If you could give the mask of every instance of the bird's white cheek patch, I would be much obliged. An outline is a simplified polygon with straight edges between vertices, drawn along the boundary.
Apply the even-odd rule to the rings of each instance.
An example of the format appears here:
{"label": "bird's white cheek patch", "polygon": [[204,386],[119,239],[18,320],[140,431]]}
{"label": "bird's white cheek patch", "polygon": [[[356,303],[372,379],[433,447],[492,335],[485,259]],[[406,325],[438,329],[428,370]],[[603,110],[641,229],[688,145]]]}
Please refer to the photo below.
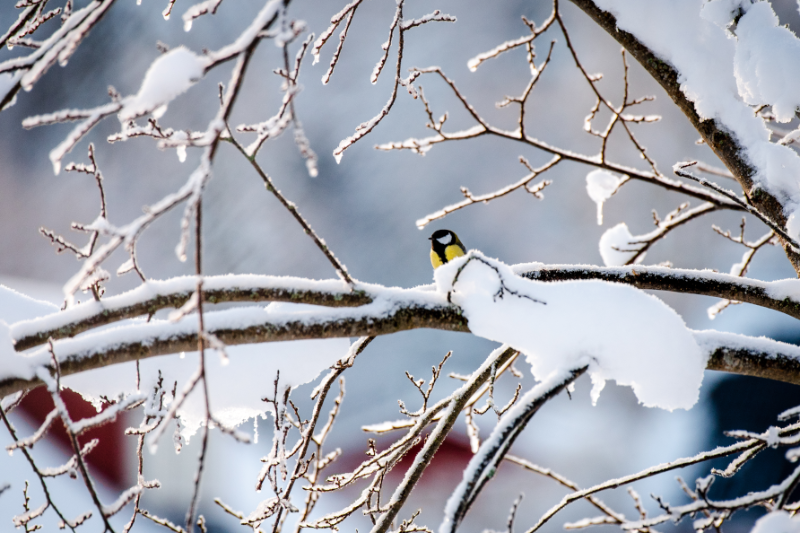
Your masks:
{"label": "bird's white cheek patch", "polygon": [[450,235],[446,235],[446,236],[439,238],[435,239],[441,244],[446,245],[451,243],[452,241],[452,236]]}

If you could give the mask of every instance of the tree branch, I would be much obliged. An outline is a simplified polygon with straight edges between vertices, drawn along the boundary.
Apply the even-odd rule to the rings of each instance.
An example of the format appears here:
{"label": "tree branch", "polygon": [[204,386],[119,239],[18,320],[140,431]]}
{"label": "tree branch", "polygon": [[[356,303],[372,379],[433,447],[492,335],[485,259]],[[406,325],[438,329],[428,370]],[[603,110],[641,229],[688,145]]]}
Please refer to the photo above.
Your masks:
{"label": "tree branch", "polygon": [[768,282],[707,271],[650,266],[601,267],[586,265],[544,265],[536,263],[514,265],[514,272],[529,279],[548,282],[558,281],[595,279],[627,284],[642,289],[666,291],[710,296],[745,302],[781,312],[800,320],[800,302],[791,299],[783,288],[789,289],[788,283],[794,286],[796,280],[784,280],[773,282]]}
{"label": "tree branch", "polygon": [[[529,263],[514,266],[515,273],[527,278],[544,282],[595,279],[627,284],[643,289],[668,291],[710,296],[748,303],[778,311],[800,320],[800,302],[789,297],[794,280],[768,282],[707,271],[648,266],[604,267],[581,265],[546,265]],[[75,336],[90,329],[137,316],[152,315],[162,309],[183,307],[197,287],[194,276],[164,281],[150,281],[136,289],[120,295],[83,303],[53,315],[16,323],[10,328],[16,351],[21,351],[47,342],[49,338],[58,339]],[[203,283],[203,300],[212,304],[228,302],[264,302],[271,301],[312,304],[328,307],[357,307],[371,304],[383,287],[358,282],[356,291],[350,292],[347,284],[339,280],[313,281],[300,278],[246,275],[206,276]]]}
{"label": "tree branch", "polygon": [[[314,315],[267,313],[258,307],[206,313],[206,332],[213,334],[227,345],[233,345],[298,340],[382,335],[423,328],[462,332],[469,332],[467,320],[456,306],[434,303],[429,299],[421,298],[390,302],[385,299],[354,309],[323,310]],[[65,339],[52,343],[60,361],[61,374],[66,375],[155,356],[195,350],[197,345],[197,324],[190,314],[177,324],[162,322],[131,325],[99,332],[74,339]],[[709,356],[708,369],[769,378],[800,385],[800,348],[774,340],[713,332],[696,332],[697,341]],[[29,375],[11,374],[0,380],[0,397],[42,384],[32,370],[37,364],[51,368],[49,347],[30,355]],[[239,328],[231,328],[232,319],[243,326]]]}
{"label": "tree branch", "polygon": [[[151,316],[161,309],[170,308],[179,309],[191,298],[196,289],[196,279],[193,275],[164,281],[151,280],[131,291],[99,301],[89,301],[54,315],[17,323],[12,330],[16,350],[21,351],[47,342],[49,338],[58,339],[75,336],[85,331],[122,320],[147,315]],[[214,304],[230,302],[265,302],[270,301],[311,304],[329,307],[354,307],[371,303],[372,299],[363,288],[352,292],[348,285],[338,280],[314,282],[315,288],[300,288],[309,285],[308,280],[284,277],[242,275],[207,276],[203,280],[203,301]]]}
{"label": "tree branch", "polygon": [[[698,132],[706,143],[739,183],[745,192],[754,191],[749,199],[755,207],[780,225],[785,227],[786,219],[781,202],[762,188],[753,189],[755,170],[746,159],[743,147],[735,137],[715,119],[701,119],[697,113],[693,104],[682,91],[678,71],[666,62],[658,57],[632,34],[618,28],[616,18],[598,7],[592,0],[570,0],[628,51],[661,86]],[[788,243],[783,243],[786,254],[795,270],[800,274],[800,254],[794,252]]]}
{"label": "tree branch", "polygon": [[[401,331],[423,328],[468,332],[466,321],[456,306],[432,303],[431,299],[421,297],[392,303],[383,300],[355,309],[323,309],[316,315],[265,313],[263,308],[248,308],[206,313],[206,332],[214,335],[227,345],[283,341],[384,335]],[[115,364],[168,354],[194,351],[197,347],[197,324],[194,315],[188,315],[178,323],[158,322],[131,325],[91,334],[74,339],[64,339],[53,343],[60,362],[62,376]],[[0,379],[0,397],[42,384],[32,373],[30,376],[10,376]],[[32,355],[31,367],[38,363],[49,367],[49,351],[44,348]],[[234,328],[230,326],[232,319],[244,327]]]}

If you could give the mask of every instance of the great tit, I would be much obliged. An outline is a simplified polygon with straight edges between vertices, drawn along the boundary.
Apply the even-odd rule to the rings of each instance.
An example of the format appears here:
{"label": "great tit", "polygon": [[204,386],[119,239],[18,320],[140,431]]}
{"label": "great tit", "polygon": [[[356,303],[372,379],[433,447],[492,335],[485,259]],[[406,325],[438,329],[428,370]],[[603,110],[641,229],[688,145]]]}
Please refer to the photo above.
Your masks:
{"label": "great tit", "polygon": [[466,254],[466,250],[456,234],[449,230],[436,230],[429,239],[431,243],[430,259],[434,269],[455,258]]}

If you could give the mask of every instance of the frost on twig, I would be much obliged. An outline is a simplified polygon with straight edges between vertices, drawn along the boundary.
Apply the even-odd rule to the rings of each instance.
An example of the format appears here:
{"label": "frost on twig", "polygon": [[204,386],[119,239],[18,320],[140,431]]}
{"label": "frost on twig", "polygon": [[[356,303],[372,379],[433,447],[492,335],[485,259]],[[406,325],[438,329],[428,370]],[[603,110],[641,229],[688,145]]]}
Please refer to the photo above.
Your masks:
{"label": "frost on twig", "polygon": [[[35,84],[56,62],[65,66],[80,44],[100,21],[115,0],[94,0],[78,10],[71,10],[71,1],[67,4],[61,18],[62,25],[44,40],[35,44],[31,53],[0,62],[0,76],[11,77],[2,84],[6,94],[0,93],[0,111],[13,104],[20,89],[31,90]],[[31,35],[48,20],[52,20],[58,12],[43,13],[46,2],[19,6],[27,8],[20,14],[17,20],[0,39],[0,47],[4,44],[10,45],[13,40],[22,45],[25,41],[19,41],[24,35]]]}
{"label": "frost on twig", "polygon": [[[401,69],[405,43],[405,32],[429,22],[455,22],[457,18],[444,14],[437,10],[418,19],[404,20],[403,16],[405,0],[397,0],[396,9],[390,25],[387,40],[380,46],[383,51],[370,76],[371,83],[375,84],[383,70],[389,58],[390,51],[396,29],[398,34],[395,72],[390,97],[379,113],[369,120],[357,126],[354,134],[342,140],[333,153],[335,160],[339,163],[343,155],[344,151],[371,132],[390,112],[395,102],[399,85],[406,86],[411,94],[416,98],[415,92],[411,85],[411,80],[402,80]],[[324,84],[328,83],[341,53],[348,30],[361,0],[354,0],[331,19],[331,25],[320,37],[315,43],[312,52],[315,64],[318,60],[320,50],[330,38],[335,30],[347,16],[345,25],[339,36],[339,43],[333,55],[329,68],[322,79]]]}
{"label": "frost on twig", "polygon": [[561,160],[561,156],[557,155],[542,167],[533,168],[524,157],[520,156],[520,162],[531,172],[515,183],[494,192],[482,195],[473,195],[466,187],[462,187],[461,192],[466,198],[458,203],[447,206],[442,209],[416,221],[417,228],[421,229],[433,221],[444,217],[453,212],[476,203],[486,203],[506,195],[518,189],[523,188],[537,199],[543,199],[542,190],[553,182],[549,180],[544,180],[532,186],[528,185],[541,174],[555,167]]}
{"label": "frost on twig", "polygon": [[184,30],[187,32],[191,31],[192,25],[194,20],[202,16],[210,13],[215,14],[222,2],[222,0],[204,0],[193,5],[186,10],[182,16],[182,20],[184,21]]}
{"label": "frost on twig", "polygon": [[[755,241],[753,242],[747,242],[744,237],[744,233],[746,224],[746,219],[742,218],[740,225],[740,235],[737,237],[732,237],[730,231],[724,231],[715,225],[711,228],[717,233],[727,239],[746,248],[739,263],[733,264],[730,271],[731,275],[742,277],[746,274],[747,270],[755,255],[760,249],[769,244],[776,245],[775,231],[770,231]],[[713,320],[718,314],[731,305],[737,304],[742,302],[726,298],[707,309],[708,317]]]}
{"label": "frost on twig", "polygon": [[[800,441],[800,424],[795,423],[779,428],[771,428],[762,434],[753,434],[746,432],[732,432],[743,439],[737,443],[652,467],[632,475],[610,480],[583,490],[577,490],[566,496],[539,519],[529,531],[536,532],[565,507],[574,502],[585,498],[590,499],[599,492],[612,489],[691,465],[723,457],[736,456],[724,472],[712,468],[712,474],[729,477],[737,473],[744,464],[769,445],[790,446]],[[701,523],[695,520],[695,527],[700,531],[720,525],[737,509],[744,509],[757,505],[783,505],[798,477],[798,468],[785,479],[768,489],[725,501],[711,500],[708,494],[714,476],[698,479],[696,492],[688,489],[679,477],[678,481],[692,500],[688,505],[675,506],[664,503],[660,498],[656,497],[664,514],[648,519],[638,503],[640,520],[629,520],[621,515],[616,515],[623,529],[634,531],[654,526],[669,520],[677,522],[686,516],[701,512],[706,514]],[[586,527],[608,523],[604,520],[587,519],[576,523]]]}
{"label": "frost on twig", "polygon": [[800,245],[790,236],[783,227],[756,208],[750,204],[748,199],[743,200],[737,196],[734,192],[723,188],[711,182],[704,178],[695,176],[685,169],[696,165],[695,161],[676,163],[673,167],[673,171],[678,175],[695,181],[709,188],[731,200],[743,209],[747,211],[763,222],[800,254]]}
{"label": "frost on twig", "polygon": [[474,455],[464,473],[464,478],[449,498],[445,510],[445,516],[438,530],[443,533],[455,531],[485,484],[494,476],[499,465],[515,440],[539,408],[585,372],[586,366],[575,370],[553,375],[527,393],[520,399],[519,403],[503,416],[490,436],[481,446],[478,452]]}

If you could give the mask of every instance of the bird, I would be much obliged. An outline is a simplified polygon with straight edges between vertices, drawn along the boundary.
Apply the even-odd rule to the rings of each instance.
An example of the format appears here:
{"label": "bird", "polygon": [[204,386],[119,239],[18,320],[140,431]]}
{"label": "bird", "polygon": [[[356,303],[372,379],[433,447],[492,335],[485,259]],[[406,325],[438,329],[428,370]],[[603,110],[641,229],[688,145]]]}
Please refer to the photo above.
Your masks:
{"label": "bird", "polygon": [[458,237],[453,231],[442,229],[434,232],[429,239],[431,243],[430,257],[433,268],[435,269],[455,258],[466,254],[466,249]]}

